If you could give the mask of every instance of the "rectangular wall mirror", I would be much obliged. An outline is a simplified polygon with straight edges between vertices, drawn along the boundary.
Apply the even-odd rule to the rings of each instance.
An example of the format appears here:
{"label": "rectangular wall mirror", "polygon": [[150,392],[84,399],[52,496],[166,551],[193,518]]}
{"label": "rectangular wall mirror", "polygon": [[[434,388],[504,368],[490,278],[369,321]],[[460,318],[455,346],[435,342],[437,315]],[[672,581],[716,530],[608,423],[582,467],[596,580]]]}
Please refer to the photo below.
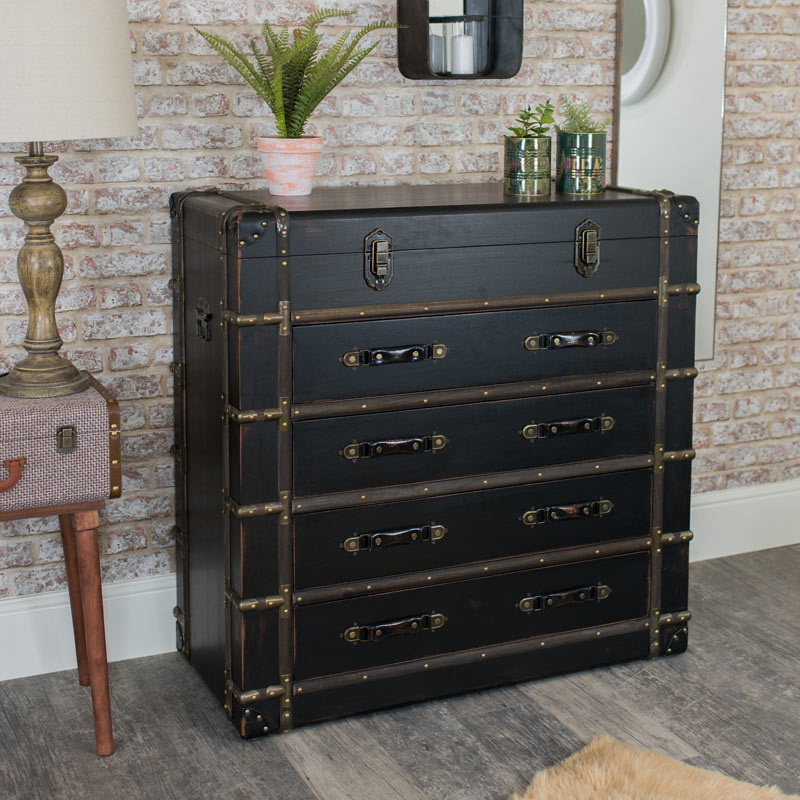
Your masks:
{"label": "rectangular wall mirror", "polygon": [[667,189],[696,196],[701,204],[698,246],[698,281],[703,289],[698,297],[696,344],[697,359],[712,359],[714,352],[714,331],[725,76],[725,50],[727,0],[704,0],[700,2],[661,0],[621,0],[621,46],[618,58],[620,89],[617,184],[646,189]]}

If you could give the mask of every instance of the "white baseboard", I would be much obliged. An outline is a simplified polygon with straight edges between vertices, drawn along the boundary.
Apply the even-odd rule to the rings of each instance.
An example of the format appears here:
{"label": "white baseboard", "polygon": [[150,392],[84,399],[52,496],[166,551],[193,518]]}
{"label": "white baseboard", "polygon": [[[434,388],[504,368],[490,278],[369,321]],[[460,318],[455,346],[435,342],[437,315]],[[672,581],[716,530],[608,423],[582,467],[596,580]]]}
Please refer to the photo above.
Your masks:
{"label": "white baseboard", "polygon": [[[68,595],[65,591],[10,598],[0,601],[0,681],[20,677],[77,668]],[[175,630],[172,610],[176,603],[176,576],[172,574],[106,584],[103,588],[105,621],[109,661],[116,661],[173,651],[175,647]]]}
{"label": "white baseboard", "polygon": [[800,543],[800,478],[776,483],[722,490],[692,496],[691,528],[695,535],[690,547],[691,559],[696,561]]}
{"label": "white baseboard", "polygon": [[[800,543],[800,483],[800,479],[780,483],[718,491],[694,496],[692,506],[692,530],[696,533],[690,549],[694,561]],[[10,598],[0,602],[0,680],[76,668],[68,595],[65,591]],[[175,574],[104,585],[104,603],[109,661],[115,661],[174,651]]]}

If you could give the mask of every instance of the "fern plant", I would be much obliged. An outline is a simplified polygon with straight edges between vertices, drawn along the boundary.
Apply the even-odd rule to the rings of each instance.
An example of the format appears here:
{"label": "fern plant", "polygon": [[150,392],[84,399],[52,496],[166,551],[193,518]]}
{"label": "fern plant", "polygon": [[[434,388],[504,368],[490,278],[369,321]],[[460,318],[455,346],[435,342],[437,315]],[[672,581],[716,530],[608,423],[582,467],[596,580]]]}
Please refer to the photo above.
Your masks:
{"label": "fern plant", "polygon": [[320,9],[312,14],[304,24],[290,35],[288,26],[277,33],[268,21],[264,22],[261,33],[265,46],[263,50],[255,40],[250,41],[251,54],[245,54],[229,41],[213,33],[195,29],[251,86],[266,103],[274,115],[279,136],[283,138],[300,138],[313,111],[331,91],[377,47],[378,42],[360,47],[363,38],[375,30],[398,27],[392,22],[373,22],[356,31],[347,30],[340,35],[325,53],[318,52],[322,37],[318,29],[325,20],[348,16],[354,12],[346,10]]}
{"label": "fern plant", "polygon": [[534,138],[544,136],[549,129],[549,124],[554,122],[553,112],[554,108],[549,98],[546,102],[538,104],[534,110],[529,105],[521,111],[515,121],[520,124],[516,126],[508,126],[514,138]]}
{"label": "fern plant", "polygon": [[566,122],[561,126],[556,126],[559,132],[574,134],[583,133],[604,133],[610,123],[609,119],[601,123],[592,118],[589,112],[588,105],[585,101],[581,102],[573,102],[566,96],[562,94],[561,98]]}

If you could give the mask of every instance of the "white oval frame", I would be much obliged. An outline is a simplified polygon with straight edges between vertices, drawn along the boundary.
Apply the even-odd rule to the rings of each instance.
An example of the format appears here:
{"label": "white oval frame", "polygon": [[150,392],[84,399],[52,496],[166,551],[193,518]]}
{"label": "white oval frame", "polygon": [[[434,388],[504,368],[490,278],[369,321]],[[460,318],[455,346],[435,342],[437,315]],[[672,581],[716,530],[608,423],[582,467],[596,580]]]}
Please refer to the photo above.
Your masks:
{"label": "white oval frame", "polygon": [[648,93],[656,81],[664,63],[669,42],[671,25],[671,9],[669,0],[644,0],[645,20],[645,34],[643,46],[639,57],[631,69],[620,76],[620,99],[622,104],[627,105],[637,102]]}

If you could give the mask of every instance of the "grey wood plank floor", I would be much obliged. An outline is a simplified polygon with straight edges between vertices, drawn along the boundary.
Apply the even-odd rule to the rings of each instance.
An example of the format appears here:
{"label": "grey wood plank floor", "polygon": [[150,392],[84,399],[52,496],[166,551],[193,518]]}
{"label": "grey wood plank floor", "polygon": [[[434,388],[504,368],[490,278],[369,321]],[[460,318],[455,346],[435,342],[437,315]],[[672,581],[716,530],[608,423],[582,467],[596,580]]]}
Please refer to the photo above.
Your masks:
{"label": "grey wood plank floor", "polygon": [[500,800],[525,786],[535,771],[559,761],[601,733],[757,784],[775,784],[787,792],[800,792],[800,686],[796,653],[800,630],[800,545],[693,564],[690,649],[685,655],[653,661],[640,661],[302,728],[288,735],[242,742],[214,699],[182,657],[172,654],[111,664],[110,670],[117,753],[109,759],[95,757],[89,695],[71,671],[0,683],[0,798],[7,800],[93,798],[134,800],[138,798],[256,798],[266,800]]}

